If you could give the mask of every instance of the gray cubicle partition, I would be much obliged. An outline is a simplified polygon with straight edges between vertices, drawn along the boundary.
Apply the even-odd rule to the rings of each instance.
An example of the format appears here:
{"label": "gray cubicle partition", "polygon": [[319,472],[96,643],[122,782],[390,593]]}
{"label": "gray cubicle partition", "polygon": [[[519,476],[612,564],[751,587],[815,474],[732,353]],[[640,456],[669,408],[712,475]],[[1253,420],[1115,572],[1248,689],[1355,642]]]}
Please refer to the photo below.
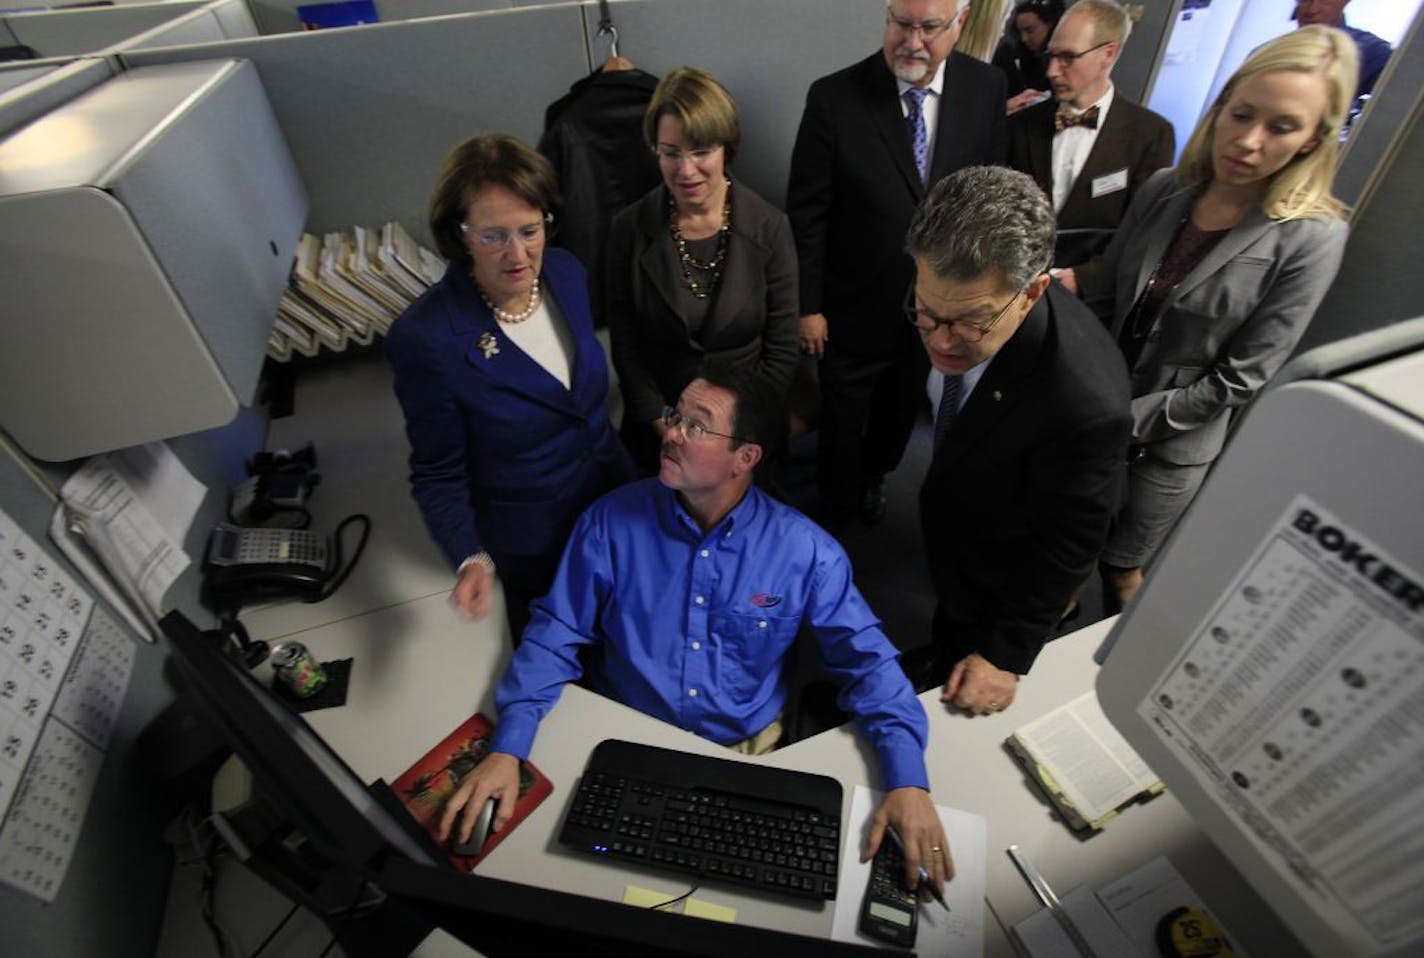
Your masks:
{"label": "gray cubicle partition", "polygon": [[[395,219],[424,237],[424,210],[441,158],[459,139],[497,129],[536,143],[546,107],[607,56],[607,45],[596,36],[597,3],[540,6],[182,47],[120,52],[126,66],[220,57],[250,58],[256,65],[311,196],[309,230],[322,231]],[[744,140],[736,173],[774,203],[784,197],[789,157],[807,88],[813,79],[862,58],[879,47],[884,10],[876,0],[627,0],[610,4],[625,55],[653,74],[687,63],[706,67],[730,87],[744,112]]]}
{"label": "gray cubicle partition", "polygon": [[169,2],[8,14],[3,19],[17,42],[29,46],[45,57],[83,54],[99,50],[189,13],[203,5],[204,0],[193,2]]}
{"label": "gray cubicle partition", "polygon": [[582,24],[577,6],[550,6],[292,34],[186,47],[123,52],[120,59],[128,66],[238,56],[254,62],[311,199],[307,230],[317,232],[396,219],[423,236],[424,210],[442,158],[455,143],[479,132],[506,131],[533,143],[541,132],[544,107],[588,70]]}
{"label": "gray cubicle partition", "polygon": [[1354,206],[1350,239],[1337,277],[1301,341],[1298,352],[1415,317],[1424,302],[1424,271],[1419,268],[1418,246],[1409,238],[1418,236],[1424,217],[1424,193],[1419,172],[1424,168],[1424,13],[1422,9],[1384,72],[1373,97],[1347,145],[1336,184],[1336,194]]}
{"label": "gray cubicle partition", "polygon": [[109,53],[172,46],[218,42],[225,40],[258,36],[258,29],[240,0],[214,0],[199,8],[140,33],[126,37],[105,50]]}
{"label": "gray cubicle partition", "polygon": [[100,58],[89,58],[64,63],[60,65],[34,68],[39,74],[18,85],[4,89],[0,94],[0,137],[41,116],[87,90],[108,80],[118,72],[116,64],[111,60]]}

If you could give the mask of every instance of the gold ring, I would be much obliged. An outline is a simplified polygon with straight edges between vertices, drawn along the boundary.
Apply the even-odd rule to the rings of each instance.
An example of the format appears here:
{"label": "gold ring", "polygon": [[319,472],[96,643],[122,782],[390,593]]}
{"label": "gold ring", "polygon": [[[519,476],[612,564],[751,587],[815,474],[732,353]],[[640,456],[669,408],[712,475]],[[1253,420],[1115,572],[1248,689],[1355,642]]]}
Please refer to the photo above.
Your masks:
{"label": "gold ring", "polygon": [[942,850],[940,846],[932,846],[931,851],[935,853],[940,853]]}

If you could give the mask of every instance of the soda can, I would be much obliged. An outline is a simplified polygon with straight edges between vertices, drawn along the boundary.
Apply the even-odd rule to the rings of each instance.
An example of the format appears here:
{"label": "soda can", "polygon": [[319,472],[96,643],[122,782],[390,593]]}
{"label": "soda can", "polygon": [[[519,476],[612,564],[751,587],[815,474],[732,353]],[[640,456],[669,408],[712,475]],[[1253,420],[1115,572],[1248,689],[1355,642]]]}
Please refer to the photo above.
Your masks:
{"label": "soda can", "polygon": [[286,691],[297,698],[308,698],[323,688],[327,680],[327,676],[322,666],[300,642],[285,642],[277,645],[273,651],[272,664],[277,680]]}

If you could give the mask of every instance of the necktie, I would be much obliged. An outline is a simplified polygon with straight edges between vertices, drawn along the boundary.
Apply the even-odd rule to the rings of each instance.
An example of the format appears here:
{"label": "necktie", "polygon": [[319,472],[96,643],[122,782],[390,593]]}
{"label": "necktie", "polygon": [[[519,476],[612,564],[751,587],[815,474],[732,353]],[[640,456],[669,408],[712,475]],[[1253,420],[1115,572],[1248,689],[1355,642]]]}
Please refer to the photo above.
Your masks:
{"label": "necktie", "polygon": [[930,91],[923,88],[910,88],[905,93],[907,109],[906,120],[910,131],[915,162],[922,184],[928,183],[929,161],[928,136],[922,108],[923,102]]}
{"label": "necktie", "polygon": [[1100,111],[1096,105],[1080,113],[1076,113],[1066,106],[1060,106],[1055,114],[1054,121],[1055,132],[1059,132],[1070,127],[1080,125],[1088,129],[1097,129]]}
{"label": "necktie", "polygon": [[959,408],[959,400],[962,388],[962,376],[944,374],[943,388],[934,424],[934,454],[938,454],[943,446]]}

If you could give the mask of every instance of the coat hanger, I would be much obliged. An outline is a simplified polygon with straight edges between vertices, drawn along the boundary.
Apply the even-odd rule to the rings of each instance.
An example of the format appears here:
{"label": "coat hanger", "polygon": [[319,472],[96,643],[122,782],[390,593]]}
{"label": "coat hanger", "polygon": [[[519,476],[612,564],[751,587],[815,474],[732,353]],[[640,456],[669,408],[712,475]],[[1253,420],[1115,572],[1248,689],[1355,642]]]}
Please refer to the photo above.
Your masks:
{"label": "coat hanger", "polygon": [[611,72],[633,70],[635,65],[628,59],[620,55],[618,47],[619,40],[617,28],[613,24],[607,0],[599,0],[599,6],[601,18],[597,29],[596,36],[603,37],[610,37],[610,55],[600,68],[600,72]]}

